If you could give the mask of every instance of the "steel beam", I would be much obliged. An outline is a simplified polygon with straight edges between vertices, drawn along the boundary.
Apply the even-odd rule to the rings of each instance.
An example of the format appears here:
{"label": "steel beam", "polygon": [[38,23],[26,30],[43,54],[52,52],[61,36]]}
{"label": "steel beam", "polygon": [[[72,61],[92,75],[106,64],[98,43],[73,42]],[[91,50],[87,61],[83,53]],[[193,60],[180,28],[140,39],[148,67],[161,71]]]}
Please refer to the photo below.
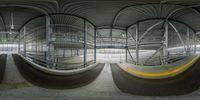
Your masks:
{"label": "steel beam", "polygon": [[142,45],[155,44],[164,44],[161,42],[142,42],[137,44],[140,46]]}
{"label": "steel beam", "polygon": [[133,63],[136,64],[136,60],[135,62],[132,56],[130,50],[129,52],[129,48],[127,48],[127,50],[130,56]]}
{"label": "steel beam", "polygon": [[152,53],[154,54],[150,57],[148,58],[151,59],[160,51],[161,51],[161,49],[165,46],[162,45],[161,47],[157,49],[155,53]]}
{"label": "steel beam", "polygon": [[168,58],[168,43],[169,29],[169,25],[168,21],[165,21],[165,27],[164,31],[165,29],[164,36],[163,47],[162,58],[163,58],[161,62],[163,63],[161,64],[167,64],[167,59],[165,58]]}
{"label": "steel beam", "polygon": [[177,35],[179,38],[181,42],[184,47],[184,51],[186,52],[185,44],[179,32],[175,26],[170,22],[169,21],[170,26],[174,29],[177,34]]}
{"label": "steel beam", "polygon": [[164,45],[161,46],[161,47],[157,49],[155,53],[154,53],[146,60],[143,62],[149,61],[147,60],[151,59],[159,52],[163,49]]}
{"label": "steel beam", "polygon": [[168,46],[168,40],[169,32],[168,21],[166,21],[165,24],[165,30],[164,37],[164,41],[163,54],[164,57],[167,56],[168,50],[167,52]]}
{"label": "steel beam", "polygon": [[160,21],[156,23],[147,29],[142,35],[139,39],[139,42],[147,35],[149,31],[150,31],[154,28],[164,22],[162,21]]}
{"label": "steel beam", "polygon": [[134,41],[135,42],[136,41],[133,36],[132,36],[130,32],[127,31],[127,36],[129,34]]}

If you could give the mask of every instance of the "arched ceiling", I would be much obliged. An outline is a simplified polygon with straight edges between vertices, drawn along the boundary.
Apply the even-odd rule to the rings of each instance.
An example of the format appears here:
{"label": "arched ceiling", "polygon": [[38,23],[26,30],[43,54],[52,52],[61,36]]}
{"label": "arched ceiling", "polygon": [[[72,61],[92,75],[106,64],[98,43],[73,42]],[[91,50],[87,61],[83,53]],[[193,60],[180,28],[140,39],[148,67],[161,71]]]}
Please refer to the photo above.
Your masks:
{"label": "arched ceiling", "polygon": [[192,28],[196,31],[200,31],[200,27],[199,23],[200,19],[200,0],[1,0],[0,5],[0,14],[5,18],[3,20],[8,26],[10,22],[10,14],[6,14],[9,12],[14,12],[14,20],[16,25],[16,29],[18,29],[27,21],[35,17],[43,14],[54,13],[65,13],[77,15],[87,19],[93,23],[97,28],[108,27],[106,28],[115,27],[121,27],[125,28],[138,21],[147,19],[156,18],[165,18],[172,12],[177,9],[185,7],[195,5],[199,5],[194,7],[186,9],[182,9],[175,12],[171,15],[169,19],[177,20],[186,24]]}

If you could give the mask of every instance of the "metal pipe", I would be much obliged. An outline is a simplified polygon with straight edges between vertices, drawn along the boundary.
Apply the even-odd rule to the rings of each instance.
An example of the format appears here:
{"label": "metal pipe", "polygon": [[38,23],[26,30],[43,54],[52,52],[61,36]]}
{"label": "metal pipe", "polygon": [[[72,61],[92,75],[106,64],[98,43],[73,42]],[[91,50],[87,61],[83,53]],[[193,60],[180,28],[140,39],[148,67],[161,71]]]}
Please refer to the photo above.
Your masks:
{"label": "metal pipe", "polygon": [[96,64],[96,26],[94,29],[94,61]]}

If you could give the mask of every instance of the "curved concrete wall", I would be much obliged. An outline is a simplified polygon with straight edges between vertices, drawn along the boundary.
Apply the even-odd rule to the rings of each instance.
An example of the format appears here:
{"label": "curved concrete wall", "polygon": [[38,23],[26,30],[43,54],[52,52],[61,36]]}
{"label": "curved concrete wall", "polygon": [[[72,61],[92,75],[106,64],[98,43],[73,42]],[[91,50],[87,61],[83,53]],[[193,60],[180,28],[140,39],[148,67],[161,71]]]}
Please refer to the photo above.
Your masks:
{"label": "curved concrete wall", "polygon": [[29,59],[26,58],[20,54],[17,54],[28,63],[34,67],[35,68],[41,71],[49,74],[58,75],[72,75],[87,71],[92,69],[97,66],[98,63],[93,64],[83,68],[70,70],[60,70],[50,69],[42,66],[33,62]]}

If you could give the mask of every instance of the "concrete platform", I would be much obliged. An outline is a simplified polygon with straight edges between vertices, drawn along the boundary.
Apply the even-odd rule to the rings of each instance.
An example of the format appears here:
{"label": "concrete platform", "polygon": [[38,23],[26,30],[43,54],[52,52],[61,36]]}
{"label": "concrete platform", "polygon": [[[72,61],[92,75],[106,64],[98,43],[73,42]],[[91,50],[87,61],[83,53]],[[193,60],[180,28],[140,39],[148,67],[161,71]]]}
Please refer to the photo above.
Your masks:
{"label": "concrete platform", "polygon": [[3,83],[15,83],[24,82],[25,80],[24,79],[19,72],[16,65],[15,64],[13,59],[12,54],[7,54],[7,59],[5,73]]}
{"label": "concrete platform", "polygon": [[5,54],[0,54],[0,84],[3,80],[5,71],[6,63],[7,59],[6,61],[7,55]]}

